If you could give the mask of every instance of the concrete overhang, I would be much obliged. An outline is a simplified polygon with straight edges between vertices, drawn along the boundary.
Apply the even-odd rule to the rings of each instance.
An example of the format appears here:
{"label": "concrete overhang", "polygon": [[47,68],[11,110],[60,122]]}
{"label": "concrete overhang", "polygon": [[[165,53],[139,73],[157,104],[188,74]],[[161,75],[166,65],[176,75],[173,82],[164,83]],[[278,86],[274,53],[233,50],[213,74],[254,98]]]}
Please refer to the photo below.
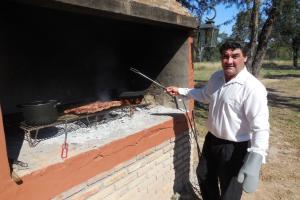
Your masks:
{"label": "concrete overhang", "polygon": [[165,25],[171,25],[189,29],[194,29],[198,27],[198,22],[195,17],[187,16],[176,13],[172,11],[144,4],[130,0],[11,0],[9,1],[25,3],[37,6],[49,8],[58,10],[62,10],[79,13],[98,16],[113,18],[120,20],[133,21],[141,23],[145,23]]}

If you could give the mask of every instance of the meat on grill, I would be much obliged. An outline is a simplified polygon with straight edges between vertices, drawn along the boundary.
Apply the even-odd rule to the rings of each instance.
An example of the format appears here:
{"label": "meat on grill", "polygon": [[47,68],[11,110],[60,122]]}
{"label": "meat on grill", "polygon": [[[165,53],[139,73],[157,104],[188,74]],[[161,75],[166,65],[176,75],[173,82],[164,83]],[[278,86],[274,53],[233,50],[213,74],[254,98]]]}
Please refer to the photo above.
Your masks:
{"label": "meat on grill", "polygon": [[122,104],[122,102],[120,101],[113,101],[105,102],[98,101],[82,106],[70,109],[67,109],[63,112],[67,114],[70,113],[80,114],[87,113],[93,113],[108,109],[114,107],[121,106]]}
{"label": "meat on grill", "polygon": [[124,99],[120,101],[110,101],[104,102],[98,101],[82,106],[70,109],[63,110],[65,114],[71,113],[78,114],[93,113],[108,109],[114,107],[122,106],[139,104],[141,103],[141,99],[139,98],[135,98],[137,99]]}

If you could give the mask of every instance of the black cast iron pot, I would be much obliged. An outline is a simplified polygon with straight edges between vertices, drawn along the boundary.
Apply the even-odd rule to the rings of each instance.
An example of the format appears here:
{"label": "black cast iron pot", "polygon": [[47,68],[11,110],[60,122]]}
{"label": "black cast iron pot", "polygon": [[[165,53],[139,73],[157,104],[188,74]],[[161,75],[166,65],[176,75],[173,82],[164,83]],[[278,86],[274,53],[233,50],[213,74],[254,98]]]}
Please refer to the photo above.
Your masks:
{"label": "black cast iron pot", "polygon": [[48,100],[46,101],[34,101],[34,102],[17,105],[17,107],[18,107],[22,109],[23,116],[26,124],[34,126],[45,125],[50,124],[56,121],[58,117],[58,114],[56,106],[59,104],[56,100]]}

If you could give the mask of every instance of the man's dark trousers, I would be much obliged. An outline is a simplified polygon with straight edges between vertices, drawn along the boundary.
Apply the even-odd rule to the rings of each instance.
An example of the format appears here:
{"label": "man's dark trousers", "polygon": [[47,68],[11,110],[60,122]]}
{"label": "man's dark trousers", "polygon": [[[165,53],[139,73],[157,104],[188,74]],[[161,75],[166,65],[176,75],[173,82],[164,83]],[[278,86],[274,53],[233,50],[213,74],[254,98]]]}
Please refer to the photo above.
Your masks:
{"label": "man's dark trousers", "polygon": [[202,152],[197,169],[197,175],[203,199],[204,200],[240,200],[242,193],[242,185],[236,181],[237,176],[240,169],[243,163],[244,158],[247,152],[248,145],[249,141],[243,142],[234,142],[217,138],[212,134],[209,131],[205,138]]}

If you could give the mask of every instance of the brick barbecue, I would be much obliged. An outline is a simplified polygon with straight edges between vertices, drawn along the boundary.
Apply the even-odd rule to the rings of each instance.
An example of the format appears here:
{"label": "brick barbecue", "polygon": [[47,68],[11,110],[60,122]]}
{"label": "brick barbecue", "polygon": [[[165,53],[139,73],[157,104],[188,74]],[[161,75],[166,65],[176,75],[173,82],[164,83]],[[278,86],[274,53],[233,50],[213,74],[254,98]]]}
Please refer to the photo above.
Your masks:
{"label": "brick barbecue", "polygon": [[[191,117],[193,102],[186,99],[173,99],[153,83],[131,72],[129,68],[133,67],[144,73],[162,85],[179,85],[185,87],[193,87],[192,42],[193,32],[199,23],[175,0],[162,1],[144,0],[107,0],[91,1],[69,0],[6,0],[0,3],[1,44],[0,51],[0,100],[1,104],[0,127],[0,149],[1,155],[0,182],[0,199],[170,199],[174,193],[183,191],[194,169],[195,146],[187,116]],[[60,102],[57,106],[58,118],[55,122],[39,126],[30,126],[24,122],[22,112],[16,105],[30,101],[54,99]],[[183,103],[187,103],[188,113]]]}

